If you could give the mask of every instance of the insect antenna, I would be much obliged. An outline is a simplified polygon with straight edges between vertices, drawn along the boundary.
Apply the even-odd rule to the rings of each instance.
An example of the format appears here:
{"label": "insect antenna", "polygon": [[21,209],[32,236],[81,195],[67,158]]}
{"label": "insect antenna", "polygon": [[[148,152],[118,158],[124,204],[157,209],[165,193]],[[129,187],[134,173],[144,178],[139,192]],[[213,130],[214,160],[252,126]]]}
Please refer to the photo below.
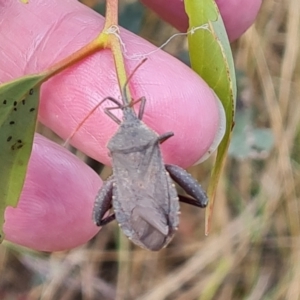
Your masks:
{"label": "insect antenna", "polygon": [[131,101],[129,101],[128,97],[127,88],[130,81],[135,73],[139,68],[147,59],[148,58],[144,58],[134,69],[130,75],[127,79],[124,85],[123,90],[123,100],[124,106],[132,106],[130,105]]}
{"label": "insect antenna", "polygon": [[[64,143],[63,146],[66,147],[69,143],[76,133],[86,121],[96,110],[104,101],[113,99],[110,97],[106,97],[96,105],[84,118],[76,127],[71,134]],[[123,92],[123,102],[124,106],[130,106],[130,102],[128,100],[128,96],[127,89],[129,82],[137,70],[147,59],[148,58],[145,58],[136,66],[130,75],[127,79],[122,90]],[[113,100],[115,101],[112,102],[118,101],[114,99]]]}
{"label": "insect antenna", "polygon": [[[84,118],[76,127],[73,131],[71,135],[67,138],[63,145],[63,147],[66,147],[69,143],[72,138],[73,138],[76,133],[81,127],[85,122],[95,111],[102,103],[104,101],[102,101],[96,105]],[[103,100],[107,100],[105,99],[107,98],[103,99]]]}

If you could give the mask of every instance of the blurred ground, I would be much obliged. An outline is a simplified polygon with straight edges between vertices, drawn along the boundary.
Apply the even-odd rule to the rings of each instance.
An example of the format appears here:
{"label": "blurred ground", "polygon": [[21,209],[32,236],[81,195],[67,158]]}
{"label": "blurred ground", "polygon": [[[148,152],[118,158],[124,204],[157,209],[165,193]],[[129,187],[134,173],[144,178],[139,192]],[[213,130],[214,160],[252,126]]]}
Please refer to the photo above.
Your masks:
{"label": "blurred ground", "polygon": [[[0,300],[52,299],[73,300],[112,299],[175,300],[212,299],[221,300],[242,299],[255,300],[300,299],[300,149],[300,57],[299,53],[300,31],[300,6],[297,0],[284,1],[264,0],[256,24],[238,41],[232,45],[236,65],[239,90],[237,108],[237,122],[233,141],[218,191],[214,213],[212,233],[206,238],[203,233],[204,212],[184,205],[182,209],[180,229],[169,247],[157,253],[150,253],[134,246],[118,232],[116,223],[107,226],[88,244],[68,252],[48,254],[36,253],[8,244],[0,247]],[[127,1],[132,4],[122,6],[121,24],[136,32],[157,45],[164,43],[175,31],[157,18],[155,14],[133,1]],[[165,50],[187,62],[185,39],[180,37],[173,40]],[[206,188],[213,159],[189,170]],[[81,1],[100,10],[104,5],[95,1]]]}

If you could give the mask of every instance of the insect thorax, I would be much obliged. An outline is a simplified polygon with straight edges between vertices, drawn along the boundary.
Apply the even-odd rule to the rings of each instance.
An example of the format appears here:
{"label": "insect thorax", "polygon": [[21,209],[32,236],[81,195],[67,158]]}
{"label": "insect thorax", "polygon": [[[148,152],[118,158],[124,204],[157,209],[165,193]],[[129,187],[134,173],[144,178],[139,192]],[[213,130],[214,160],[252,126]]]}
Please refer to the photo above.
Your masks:
{"label": "insect thorax", "polygon": [[110,140],[107,146],[110,152],[119,151],[132,152],[141,150],[145,148],[158,143],[158,134],[154,131],[146,126],[143,122],[137,119],[137,122],[130,122],[132,123],[123,122],[120,126],[115,134]]}

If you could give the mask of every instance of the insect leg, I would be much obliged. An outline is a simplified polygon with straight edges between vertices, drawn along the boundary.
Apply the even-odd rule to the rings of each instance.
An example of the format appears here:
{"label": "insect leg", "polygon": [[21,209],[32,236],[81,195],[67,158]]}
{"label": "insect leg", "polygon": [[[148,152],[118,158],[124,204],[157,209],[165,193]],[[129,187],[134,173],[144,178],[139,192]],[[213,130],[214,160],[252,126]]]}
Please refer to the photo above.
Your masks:
{"label": "insect leg", "polygon": [[[175,165],[165,165],[166,169],[169,173],[172,179],[182,187],[188,195],[192,196],[195,199],[190,199],[193,200],[198,204],[195,206],[203,207],[203,208],[207,206],[208,202],[208,200],[207,196],[205,192],[197,181],[188,173],[183,169]],[[189,203],[193,205],[194,202],[184,197],[185,202],[184,200],[183,202]]]}
{"label": "insect leg", "polygon": [[113,177],[111,177],[106,181],[105,181],[102,187],[99,191],[95,201],[93,212],[93,219],[96,225],[98,226],[102,226],[108,223],[113,220],[114,220],[114,214],[113,214],[109,216],[104,219],[102,219],[107,211],[112,207],[112,203],[113,181]]}
{"label": "insect leg", "polygon": [[123,88],[124,105],[126,105],[130,104],[129,99],[128,101],[127,87],[131,79],[135,73],[138,68],[148,59],[146,58],[144,58],[134,69],[126,81]]}
{"label": "insect leg", "polygon": [[117,118],[114,114],[111,113],[111,110],[120,108],[118,107],[108,107],[110,108],[105,108],[104,111],[109,117],[119,125],[121,124],[121,120]]}
{"label": "insect leg", "polygon": [[[65,142],[64,145],[67,145],[76,133],[86,121],[96,110],[104,101],[109,100],[116,104],[119,107],[117,108],[123,109],[122,103],[121,105],[117,100],[111,97],[106,97],[95,106],[90,112],[90,113],[86,115],[84,119],[80,122],[72,133],[69,137]],[[113,120],[119,124],[122,122],[106,109],[104,109],[105,113],[107,113]]]}
{"label": "insect leg", "polygon": [[117,105],[118,108],[122,109],[124,107],[123,104],[120,103],[117,99],[110,97],[105,97],[100,103],[99,105],[101,105],[104,101],[109,100]]}
{"label": "insect leg", "polygon": [[142,97],[136,100],[132,100],[129,105],[123,106],[124,108],[127,107],[132,107],[136,104],[140,102],[141,102],[141,103],[138,114],[138,119],[140,119],[141,120],[143,116],[145,107],[146,99],[145,97]]}
{"label": "insect leg", "polygon": [[104,109],[104,112],[114,121],[118,124],[120,125],[121,124],[121,120],[118,119],[115,115],[111,113],[111,110],[116,109],[123,109],[124,107],[119,101],[111,97],[107,97],[100,102],[103,103],[104,101],[109,100],[117,105],[117,107],[109,107]]}
{"label": "insect leg", "polygon": [[179,201],[185,203],[189,204],[193,206],[200,207],[202,208],[203,206],[199,203],[200,202],[190,197],[187,197],[182,195],[178,195]]}
{"label": "insect leg", "polygon": [[158,137],[159,142],[162,143],[168,139],[169,138],[175,135],[174,134],[173,132],[167,132],[163,134]]}
{"label": "insect leg", "polygon": [[115,215],[114,213],[110,215],[109,216],[101,220],[102,221],[98,224],[100,225],[96,224],[96,225],[99,226],[103,226],[109,223],[114,220],[115,220]]}
{"label": "insect leg", "polygon": [[131,102],[130,105],[131,107],[140,102],[141,102],[141,103],[138,114],[138,118],[141,120],[143,116],[146,102],[146,98],[144,97],[142,97],[138,99]]}

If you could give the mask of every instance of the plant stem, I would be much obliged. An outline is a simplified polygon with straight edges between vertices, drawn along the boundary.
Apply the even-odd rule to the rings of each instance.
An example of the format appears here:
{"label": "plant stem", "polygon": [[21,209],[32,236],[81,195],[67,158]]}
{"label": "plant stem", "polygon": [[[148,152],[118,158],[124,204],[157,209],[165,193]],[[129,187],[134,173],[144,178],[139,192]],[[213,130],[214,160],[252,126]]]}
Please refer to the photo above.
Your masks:
{"label": "plant stem", "polygon": [[[110,49],[113,55],[116,72],[121,94],[122,94],[127,78],[122,48],[119,38],[118,15],[118,0],[107,0],[106,7],[106,18],[103,30],[94,40],[66,58],[57,63],[50,68],[44,72],[46,80],[62,71],[72,65],[93,54],[102,49]],[[128,99],[131,99],[129,88],[127,86],[127,91]],[[122,101],[128,101],[124,96]],[[130,103],[124,102],[125,105]],[[115,32],[112,31],[115,29]]]}
{"label": "plant stem", "polygon": [[108,29],[113,25],[118,25],[118,0],[107,0],[106,3],[106,12],[105,17],[106,19],[104,29],[103,31],[105,31]]}
{"label": "plant stem", "polygon": [[[110,32],[108,39],[108,48],[110,48],[112,52],[114,60],[118,81],[119,87],[122,94],[127,78],[124,60],[122,48],[119,38],[119,29],[115,34]],[[118,30],[118,0],[107,0],[106,13],[106,22],[104,28],[104,32],[109,31],[113,26]],[[131,99],[129,90],[127,87],[127,93],[129,99]],[[123,97],[124,104],[126,105],[127,98]]]}

